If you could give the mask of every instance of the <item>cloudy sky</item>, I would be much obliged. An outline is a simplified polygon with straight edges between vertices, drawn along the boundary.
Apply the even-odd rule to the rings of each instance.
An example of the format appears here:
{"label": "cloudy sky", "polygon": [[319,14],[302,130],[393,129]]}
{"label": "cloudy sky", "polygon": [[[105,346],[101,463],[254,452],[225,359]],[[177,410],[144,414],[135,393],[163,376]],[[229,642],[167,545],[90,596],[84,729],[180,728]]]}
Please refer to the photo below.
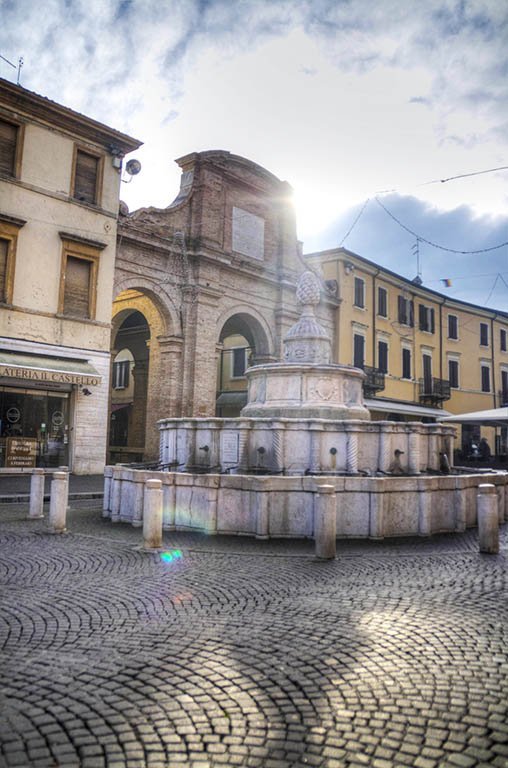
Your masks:
{"label": "cloudy sky", "polygon": [[[508,2],[504,0],[43,0],[0,0],[0,54],[15,64],[22,55],[21,85],[145,141],[137,156],[144,166],[141,174],[123,186],[122,196],[132,210],[143,205],[167,206],[177,194],[180,172],[173,160],[194,150],[225,149],[253,160],[293,185],[299,233],[305,253],[341,245],[413,279],[417,273],[416,238],[424,284],[460,298],[508,311],[508,246],[475,254],[459,252],[488,249],[508,241],[508,169],[484,172],[508,166]],[[15,81],[17,71],[0,59],[0,76]],[[452,279],[448,289],[441,280]]]}

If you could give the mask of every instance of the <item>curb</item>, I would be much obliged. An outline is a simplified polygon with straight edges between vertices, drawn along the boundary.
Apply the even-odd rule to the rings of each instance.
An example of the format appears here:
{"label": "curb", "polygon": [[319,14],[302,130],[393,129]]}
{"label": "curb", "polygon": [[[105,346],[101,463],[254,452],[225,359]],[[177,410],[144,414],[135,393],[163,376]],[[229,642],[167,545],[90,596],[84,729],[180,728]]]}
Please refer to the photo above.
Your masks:
{"label": "curb", "polygon": [[[30,500],[30,494],[10,494],[8,495],[0,496],[0,504],[19,503],[28,503]],[[81,492],[69,493],[69,500],[103,499],[103,492]],[[44,495],[44,503],[49,502],[50,500],[50,494],[46,493]]]}

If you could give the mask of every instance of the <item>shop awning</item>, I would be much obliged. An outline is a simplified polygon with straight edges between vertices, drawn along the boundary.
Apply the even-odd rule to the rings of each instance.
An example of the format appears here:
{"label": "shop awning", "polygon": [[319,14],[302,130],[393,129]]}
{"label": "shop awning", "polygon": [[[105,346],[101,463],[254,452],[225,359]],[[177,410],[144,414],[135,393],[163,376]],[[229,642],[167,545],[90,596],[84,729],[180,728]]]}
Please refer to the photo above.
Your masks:
{"label": "shop awning", "polygon": [[101,383],[102,377],[98,372],[88,361],[59,357],[54,357],[25,354],[15,352],[0,350],[0,378],[5,378],[21,380],[27,383],[45,383],[72,384],[80,386],[97,386]]}
{"label": "shop awning", "polygon": [[235,392],[232,391],[228,392],[224,392],[220,394],[216,401],[216,407],[224,407],[228,406],[241,407],[245,406],[247,403],[247,392],[244,391],[240,392]]}
{"label": "shop awning", "polygon": [[114,413],[120,410],[127,408],[128,408],[133,404],[130,402],[126,403],[113,403],[111,406],[111,413]]}
{"label": "shop awning", "polygon": [[410,415],[417,417],[429,417],[438,419],[447,416],[451,415],[448,411],[441,409],[421,406],[411,403],[403,403],[394,401],[371,399],[365,399],[364,403],[367,408],[372,411],[378,411],[392,413],[398,413]]}
{"label": "shop awning", "polygon": [[500,407],[502,408],[490,409],[481,411],[455,415],[449,415],[439,420],[444,423],[454,423],[467,424],[481,426],[494,426],[508,427],[508,407]]}

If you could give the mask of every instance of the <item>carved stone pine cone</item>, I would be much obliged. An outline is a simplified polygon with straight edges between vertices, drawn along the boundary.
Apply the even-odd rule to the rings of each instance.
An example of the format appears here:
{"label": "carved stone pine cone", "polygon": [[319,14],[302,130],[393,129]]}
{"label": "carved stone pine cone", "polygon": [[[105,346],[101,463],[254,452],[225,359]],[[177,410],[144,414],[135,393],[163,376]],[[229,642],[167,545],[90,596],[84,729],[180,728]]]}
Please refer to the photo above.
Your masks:
{"label": "carved stone pine cone", "polygon": [[303,305],[318,305],[320,302],[320,285],[315,275],[310,271],[305,271],[299,279],[296,292],[296,297],[298,302]]}

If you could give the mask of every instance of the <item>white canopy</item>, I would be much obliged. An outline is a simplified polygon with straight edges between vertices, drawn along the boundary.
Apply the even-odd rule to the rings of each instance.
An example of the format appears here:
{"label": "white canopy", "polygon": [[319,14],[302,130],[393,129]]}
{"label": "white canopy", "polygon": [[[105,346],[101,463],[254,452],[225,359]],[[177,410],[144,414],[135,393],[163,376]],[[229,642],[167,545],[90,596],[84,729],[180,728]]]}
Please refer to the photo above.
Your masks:
{"label": "white canopy", "polygon": [[441,423],[453,423],[470,424],[482,426],[508,426],[508,406],[499,408],[462,414],[443,417],[438,419]]}

